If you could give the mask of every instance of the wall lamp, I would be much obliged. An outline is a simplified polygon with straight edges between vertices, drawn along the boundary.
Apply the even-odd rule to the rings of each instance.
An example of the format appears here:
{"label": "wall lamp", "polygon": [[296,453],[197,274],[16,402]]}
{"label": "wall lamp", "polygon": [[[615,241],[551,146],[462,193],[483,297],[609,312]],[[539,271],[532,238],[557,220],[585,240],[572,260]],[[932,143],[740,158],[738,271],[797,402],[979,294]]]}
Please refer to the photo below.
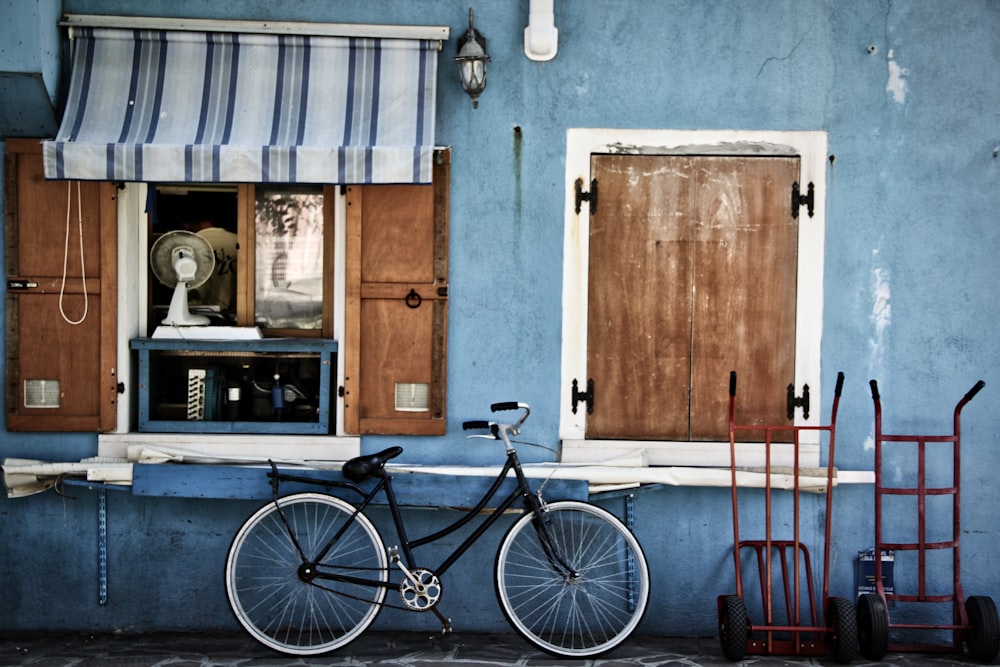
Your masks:
{"label": "wall lamp", "polygon": [[474,19],[473,10],[469,8],[469,27],[461,41],[458,54],[454,59],[458,64],[462,88],[472,99],[474,108],[478,108],[478,98],[485,88],[487,81],[487,64],[491,58],[486,52],[486,41],[479,32],[474,29]]}

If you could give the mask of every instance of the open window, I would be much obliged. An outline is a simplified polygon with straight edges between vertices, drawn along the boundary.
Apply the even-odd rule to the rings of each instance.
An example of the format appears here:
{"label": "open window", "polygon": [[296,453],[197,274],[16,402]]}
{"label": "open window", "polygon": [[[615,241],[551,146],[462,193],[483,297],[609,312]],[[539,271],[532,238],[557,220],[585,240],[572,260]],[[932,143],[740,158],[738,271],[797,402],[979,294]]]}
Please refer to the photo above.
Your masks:
{"label": "open window", "polygon": [[[337,195],[334,187],[313,185],[257,185],[223,186],[177,184],[154,186],[148,218],[149,247],[170,231],[185,230],[201,236],[212,245],[215,257],[214,273],[204,284],[191,290],[189,297],[192,312],[205,315],[216,325],[258,326],[268,336],[333,337],[332,311],[334,282],[332,265],[334,230],[333,202]],[[150,275],[151,290],[148,330],[152,331],[162,320],[173,292]]]}
{"label": "open window", "polygon": [[[226,287],[192,286],[189,302],[216,323],[260,328],[266,336],[264,344],[225,343],[229,348],[274,347],[277,337],[322,350],[320,386],[331,415],[316,421],[319,434],[443,432],[447,304],[447,152],[435,149],[437,55],[449,34],[448,26],[369,26],[284,22],[278,32],[268,22],[183,21],[163,18],[66,15],[73,55],[66,107],[57,136],[43,145],[45,177],[122,184],[118,194],[118,326],[105,322],[102,334],[118,341],[117,365],[131,409],[119,405],[117,430],[128,433],[137,423],[163,422],[164,434],[199,428],[181,424],[186,413],[200,414],[189,404],[165,417],[152,412],[153,401],[135,397],[158,383],[150,374],[154,352],[214,358],[227,351],[182,335],[170,344],[151,342],[167,297],[148,272],[150,244],[169,230],[212,225],[217,278]],[[286,433],[277,388],[286,386],[285,374],[276,368],[271,389],[275,423],[260,432]],[[215,411],[214,428],[222,430],[225,414],[246,415],[242,408]],[[213,369],[204,363],[204,383],[190,382],[194,393],[208,388]],[[226,385],[240,371],[225,366]],[[97,236],[108,243],[115,234],[104,229]],[[419,252],[408,242],[420,238]]]}

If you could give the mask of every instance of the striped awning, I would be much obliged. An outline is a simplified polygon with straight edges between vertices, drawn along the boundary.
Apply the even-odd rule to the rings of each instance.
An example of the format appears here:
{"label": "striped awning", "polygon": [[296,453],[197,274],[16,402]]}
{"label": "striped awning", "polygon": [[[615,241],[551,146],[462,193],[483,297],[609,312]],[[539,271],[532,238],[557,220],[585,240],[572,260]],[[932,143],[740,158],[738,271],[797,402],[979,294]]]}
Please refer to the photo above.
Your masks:
{"label": "striped awning", "polygon": [[75,28],[72,69],[67,105],[57,137],[44,145],[45,177],[56,179],[157,182],[354,183],[426,183],[431,182],[438,40],[107,28]]}

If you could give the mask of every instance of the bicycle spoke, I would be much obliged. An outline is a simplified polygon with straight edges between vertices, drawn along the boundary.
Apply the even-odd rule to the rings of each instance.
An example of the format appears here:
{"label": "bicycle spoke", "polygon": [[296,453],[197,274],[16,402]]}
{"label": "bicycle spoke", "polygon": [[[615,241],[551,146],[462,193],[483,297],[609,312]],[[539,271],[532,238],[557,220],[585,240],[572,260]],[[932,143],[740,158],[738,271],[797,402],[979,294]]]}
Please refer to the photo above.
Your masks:
{"label": "bicycle spoke", "polygon": [[[638,544],[624,526],[604,511],[584,503],[566,501],[548,506],[541,524],[534,524],[529,515],[515,524],[502,544],[497,559],[497,592],[502,609],[516,630],[532,643],[551,653],[568,657],[581,657],[602,653],[620,644],[635,628],[643,614],[648,596],[648,571]],[[631,579],[628,556],[639,562],[638,575]],[[638,605],[631,605],[631,589],[636,589]],[[562,565],[568,566],[572,572],[565,572]]]}
{"label": "bicycle spoke", "polygon": [[[227,562],[227,588],[231,606],[241,624],[259,641],[280,651],[297,655],[310,655],[335,649],[353,640],[373,621],[384,599],[387,564],[382,540],[366,517],[357,515],[348,503],[326,495],[309,493],[290,496],[263,508],[248,520],[234,539]],[[371,580],[371,585],[337,579],[337,572]],[[325,550],[322,563],[308,561]],[[330,543],[347,522],[347,529],[336,542]]]}

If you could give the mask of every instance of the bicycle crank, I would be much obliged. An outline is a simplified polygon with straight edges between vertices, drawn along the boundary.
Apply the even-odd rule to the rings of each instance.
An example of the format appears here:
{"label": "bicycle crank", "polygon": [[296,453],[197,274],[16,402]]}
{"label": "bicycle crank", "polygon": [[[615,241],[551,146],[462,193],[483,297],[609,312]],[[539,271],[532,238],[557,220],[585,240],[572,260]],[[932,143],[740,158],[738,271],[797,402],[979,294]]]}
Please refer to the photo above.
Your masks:
{"label": "bicycle crank", "polygon": [[442,591],[441,583],[437,576],[431,571],[421,568],[411,571],[402,564],[396,547],[391,547],[387,550],[391,561],[395,565],[406,575],[399,588],[403,603],[410,609],[416,611],[425,611],[433,609],[440,599]]}

